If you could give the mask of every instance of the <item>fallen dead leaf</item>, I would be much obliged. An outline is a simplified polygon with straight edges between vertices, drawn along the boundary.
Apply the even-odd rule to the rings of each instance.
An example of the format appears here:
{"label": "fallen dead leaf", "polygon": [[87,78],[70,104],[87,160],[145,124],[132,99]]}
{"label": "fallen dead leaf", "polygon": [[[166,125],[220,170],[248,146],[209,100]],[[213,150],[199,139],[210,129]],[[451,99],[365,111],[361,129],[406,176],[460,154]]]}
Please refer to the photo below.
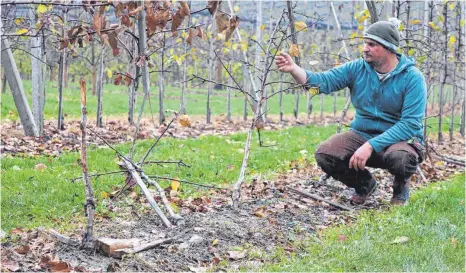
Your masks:
{"label": "fallen dead leaf", "polygon": [[19,228],[15,228],[11,230],[10,230],[9,234],[22,234],[24,232],[23,229]]}
{"label": "fallen dead leaf", "polygon": [[253,216],[254,215],[257,217],[261,218],[265,218],[267,215],[267,214],[264,208],[262,207],[261,207],[257,209],[253,212]]}
{"label": "fallen dead leaf", "polygon": [[241,250],[243,251],[228,251],[229,257],[229,258],[233,260],[237,260],[245,258],[247,253],[245,250]]}
{"label": "fallen dead leaf", "polygon": [[30,247],[27,245],[23,245],[21,246],[20,246],[14,249],[15,252],[19,254],[23,254],[22,255],[26,254],[30,251]]}
{"label": "fallen dead leaf", "polygon": [[455,248],[457,247],[457,242],[456,238],[451,238],[451,242],[454,249]]}
{"label": "fallen dead leaf", "polygon": [[342,234],[339,234],[338,236],[338,240],[339,242],[343,242],[348,239],[348,237]]}
{"label": "fallen dead leaf", "polygon": [[2,261],[1,264],[2,271],[4,271],[3,268],[4,268],[11,272],[15,272],[20,270],[19,264],[15,261]]}
{"label": "fallen dead leaf", "polygon": [[399,236],[401,237],[397,237],[390,243],[393,244],[400,244],[405,243],[409,241],[409,238],[406,236]]}
{"label": "fallen dead leaf", "polygon": [[46,168],[47,170],[47,166],[45,164],[41,163],[40,163],[36,165],[34,169],[37,170],[41,171],[42,173]]}

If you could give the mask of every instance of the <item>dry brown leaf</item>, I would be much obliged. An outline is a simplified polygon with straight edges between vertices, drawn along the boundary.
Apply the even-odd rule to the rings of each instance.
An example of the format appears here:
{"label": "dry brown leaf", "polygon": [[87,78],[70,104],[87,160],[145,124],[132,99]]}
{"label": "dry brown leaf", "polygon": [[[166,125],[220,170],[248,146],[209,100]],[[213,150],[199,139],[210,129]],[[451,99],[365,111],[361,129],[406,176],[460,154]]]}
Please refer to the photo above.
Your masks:
{"label": "dry brown leaf", "polygon": [[229,257],[229,258],[233,260],[237,260],[245,258],[247,253],[245,250],[241,250],[243,251],[228,251]]}
{"label": "dry brown leaf", "polygon": [[125,75],[124,79],[126,87],[127,86],[128,86],[132,83],[133,79],[132,80],[132,75],[126,72]]}
{"label": "dry brown leaf", "polygon": [[107,34],[102,34],[100,35],[101,43],[105,45],[110,45],[109,43],[109,39]]}
{"label": "dry brown leaf", "polygon": [[28,253],[30,251],[30,247],[27,245],[21,245],[23,246],[16,247],[14,250],[16,253],[21,254],[23,255]]}
{"label": "dry brown leaf", "polygon": [[114,79],[114,84],[116,85],[120,85],[122,80],[122,76],[121,74],[117,74]]}
{"label": "dry brown leaf", "polygon": [[177,12],[176,12],[172,18],[172,22],[171,29],[172,32],[175,32],[182,23],[184,16],[181,15],[181,8],[179,8]]}
{"label": "dry brown leaf", "polygon": [[119,53],[118,43],[117,36],[115,32],[116,31],[111,31],[113,32],[109,32],[108,37],[109,38],[108,40],[111,47],[113,51],[113,55],[114,57],[118,55]]}
{"label": "dry brown leaf", "polygon": [[138,13],[143,10],[141,9],[144,7],[140,6],[138,7],[137,8],[133,10],[128,13],[129,16],[135,16],[137,19],[138,15]]}
{"label": "dry brown leaf", "polygon": [[190,15],[190,9],[188,4],[184,1],[180,1],[181,9],[181,16],[184,17]]}
{"label": "dry brown leaf", "polygon": [[34,169],[37,170],[41,171],[41,172],[46,169],[47,169],[47,166],[45,165],[46,164],[40,163],[36,165]]}
{"label": "dry brown leaf", "polygon": [[100,33],[102,26],[102,22],[101,17],[99,12],[97,12],[94,16],[93,20],[93,24],[95,32],[98,34],[96,35],[100,35]]}
{"label": "dry brown leaf", "polygon": [[59,51],[60,50],[61,50],[68,47],[69,43],[68,40],[62,40],[60,43]]}
{"label": "dry brown leaf", "polygon": [[215,14],[214,13],[220,5],[221,1],[217,1],[216,0],[212,1],[208,1],[207,8],[208,8],[211,15]]}
{"label": "dry brown leaf", "polygon": [[260,207],[254,211],[253,214],[257,217],[261,218],[265,218],[267,215],[267,214],[264,208],[262,207]]}
{"label": "dry brown leaf", "polygon": [[203,31],[201,27],[198,27],[197,29],[198,31],[197,36],[202,39],[204,39],[204,35]]}
{"label": "dry brown leaf", "polygon": [[230,24],[226,32],[226,35],[225,40],[228,41],[231,37],[237,27],[238,27],[239,23],[239,17],[237,16],[233,16],[229,21]]}
{"label": "dry brown leaf", "polygon": [[347,240],[348,237],[342,234],[339,234],[338,237],[338,241],[341,242],[345,242],[343,241]]}
{"label": "dry brown leaf", "polygon": [[188,115],[181,115],[179,118],[179,124],[184,127],[189,127],[193,124],[192,123]]}
{"label": "dry brown leaf", "polygon": [[217,13],[215,19],[216,21],[216,25],[218,32],[222,32],[228,28],[230,23],[229,20],[229,16],[226,14],[221,13]]}
{"label": "dry brown leaf", "polygon": [[194,36],[194,31],[193,29],[189,29],[189,33],[186,41],[189,45],[192,45],[192,40]]}
{"label": "dry brown leaf", "polygon": [[57,260],[53,260],[49,262],[46,264],[50,267],[50,271],[55,272],[71,272],[72,270],[72,268],[70,264],[66,262]]}
{"label": "dry brown leaf", "polygon": [[121,24],[127,26],[127,27],[131,27],[132,23],[131,25],[131,21],[128,15],[123,15],[121,18]]}
{"label": "dry brown leaf", "polygon": [[291,56],[298,57],[300,56],[300,52],[298,46],[295,44],[291,44],[290,46],[289,53]]}
{"label": "dry brown leaf", "polygon": [[3,259],[0,265],[3,273],[4,270],[2,269],[6,269],[11,272],[15,272],[20,270],[19,264],[15,261],[3,261]]}
{"label": "dry brown leaf", "polygon": [[9,234],[20,234],[24,233],[23,229],[19,228],[15,228],[11,230],[10,230]]}

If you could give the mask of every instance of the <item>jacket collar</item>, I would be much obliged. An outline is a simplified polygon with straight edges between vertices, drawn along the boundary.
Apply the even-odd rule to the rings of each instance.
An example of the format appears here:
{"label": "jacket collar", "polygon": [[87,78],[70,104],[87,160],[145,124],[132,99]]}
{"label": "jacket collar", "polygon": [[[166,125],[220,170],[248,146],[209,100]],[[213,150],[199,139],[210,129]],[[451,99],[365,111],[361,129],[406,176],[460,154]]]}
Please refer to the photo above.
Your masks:
{"label": "jacket collar", "polygon": [[[414,66],[415,64],[412,60],[404,55],[405,54],[396,53],[397,57],[399,60],[399,62],[396,68],[392,71],[391,76],[398,74],[407,68],[407,67]],[[364,65],[367,70],[371,73],[376,73],[374,68],[370,65],[363,59]]]}

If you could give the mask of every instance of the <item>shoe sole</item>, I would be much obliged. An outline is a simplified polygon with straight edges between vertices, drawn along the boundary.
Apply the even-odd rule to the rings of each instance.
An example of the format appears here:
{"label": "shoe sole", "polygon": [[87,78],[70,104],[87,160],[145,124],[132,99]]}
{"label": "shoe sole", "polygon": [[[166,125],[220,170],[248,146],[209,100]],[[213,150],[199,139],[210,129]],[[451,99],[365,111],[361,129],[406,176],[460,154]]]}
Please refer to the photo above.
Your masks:
{"label": "shoe sole", "polygon": [[368,197],[375,191],[378,185],[378,184],[376,181],[375,184],[371,189],[366,196],[366,200],[364,202],[360,203],[355,202],[352,200],[350,200],[350,203],[354,205],[362,205],[366,202]]}

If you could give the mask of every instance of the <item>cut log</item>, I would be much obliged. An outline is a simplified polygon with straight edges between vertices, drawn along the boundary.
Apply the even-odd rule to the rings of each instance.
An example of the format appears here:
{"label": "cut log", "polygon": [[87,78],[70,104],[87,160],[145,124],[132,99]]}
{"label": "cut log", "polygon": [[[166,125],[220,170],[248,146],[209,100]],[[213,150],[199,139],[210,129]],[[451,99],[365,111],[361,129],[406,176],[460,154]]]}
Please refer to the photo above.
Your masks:
{"label": "cut log", "polygon": [[127,249],[132,248],[141,244],[141,240],[136,238],[128,239],[122,239],[102,238],[98,238],[96,242],[97,244],[97,249],[99,250],[106,255],[112,257],[121,258],[121,253],[117,253],[118,250]]}

